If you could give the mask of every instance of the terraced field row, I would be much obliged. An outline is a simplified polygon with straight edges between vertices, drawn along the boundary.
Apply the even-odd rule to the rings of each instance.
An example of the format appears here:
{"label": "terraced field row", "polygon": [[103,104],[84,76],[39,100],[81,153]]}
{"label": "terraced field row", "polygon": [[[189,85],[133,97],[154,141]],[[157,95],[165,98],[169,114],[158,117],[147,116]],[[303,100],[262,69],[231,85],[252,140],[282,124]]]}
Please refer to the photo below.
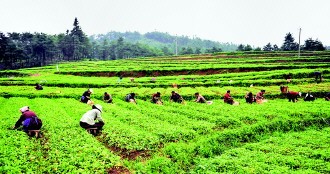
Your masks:
{"label": "terraced field row", "polygon": [[[20,98],[0,99],[2,103],[0,115],[8,115],[6,121],[1,122],[2,131],[1,147],[12,147],[8,150],[1,151],[2,161],[1,171],[15,171],[19,172],[36,170],[43,172],[57,171],[62,173],[71,171],[80,172],[96,171],[96,173],[102,173],[116,166],[124,166],[131,171],[150,172],[166,172],[166,167],[170,167],[170,171],[182,172],[195,171],[200,171],[203,165],[210,165],[214,171],[227,171],[230,166],[216,165],[219,159],[228,159],[225,154],[231,154],[241,148],[247,148],[260,141],[259,145],[268,139],[273,132],[302,131],[310,126],[319,129],[327,127],[330,120],[328,102],[321,100],[311,103],[307,102],[289,103],[283,100],[270,101],[262,105],[255,105],[243,104],[235,107],[223,104],[221,100],[215,100],[213,105],[206,105],[190,102],[185,105],[172,103],[162,106],[155,105],[147,101],[139,101],[137,106],[120,100],[114,104],[102,104],[104,108],[103,117],[106,123],[102,135],[96,138],[90,135],[79,126],[79,120],[83,113],[91,107],[83,104],[73,99],[56,99],[38,98],[34,99]],[[29,138],[22,132],[10,129],[18,118],[19,113],[12,112],[23,105],[29,105],[39,116],[43,121],[43,130],[44,138],[38,139]],[[305,157],[306,162],[316,158],[323,164],[329,164],[326,154],[330,153],[326,139],[323,135],[324,139],[319,149],[321,156]],[[274,144],[273,148],[278,148],[280,152],[274,151],[274,155],[281,156],[281,150],[284,146]],[[302,165],[301,171],[317,168],[317,163],[309,169]],[[288,164],[281,167],[284,171],[291,171]],[[257,162],[248,164],[250,168],[257,167]],[[233,162],[232,166],[239,165],[242,161]],[[323,167],[321,171],[330,171],[329,167]],[[261,167],[257,170],[263,171],[268,168]],[[12,157],[21,156],[13,161]],[[238,168],[230,171],[238,171],[242,168]],[[211,157],[211,162],[205,159]],[[17,152],[16,148],[23,149]],[[103,102],[96,100],[97,104]],[[307,150],[312,148],[307,146]],[[259,155],[268,155],[264,153]],[[29,167],[33,163],[33,167]]]}
{"label": "terraced field row", "polygon": [[[329,101],[324,100],[324,95],[330,91],[330,67],[329,62],[330,52],[303,52],[299,58],[296,52],[279,52],[223,53],[177,57],[140,58],[111,61],[90,61],[63,63],[56,65],[0,72],[0,115],[2,119],[0,134],[0,173],[183,173],[330,173],[330,139],[329,135],[330,117]],[[106,124],[100,136],[93,136],[79,126],[80,117],[92,107],[78,101],[86,88],[93,88],[92,100],[103,107],[102,116]],[[43,121],[42,133],[43,137],[38,139],[26,136],[24,132],[11,129],[20,115],[18,109],[28,105]],[[288,102],[285,95],[280,93],[280,85],[289,86],[289,90],[305,93],[310,92],[318,98],[313,102],[305,102],[300,97],[297,103]],[[266,90],[265,97],[269,101],[262,104],[245,104],[244,94],[251,91],[254,95],[262,89]],[[227,90],[231,90],[231,95],[241,104],[237,106],[225,104],[222,97]],[[182,95],[186,104],[170,103],[169,98],[171,91],[176,91]],[[208,100],[213,100],[213,105],[194,103],[194,92],[199,92]],[[157,92],[161,93],[165,105],[156,105],[150,102],[151,95]],[[132,92],[136,93],[137,105],[124,102],[124,96]],[[114,99],[112,104],[103,103],[102,99],[104,91],[110,93]],[[321,72],[323,77],[322,82],[315,78],[315,71]],[[36,82],[44,86],[43,90],[34,90]]]}

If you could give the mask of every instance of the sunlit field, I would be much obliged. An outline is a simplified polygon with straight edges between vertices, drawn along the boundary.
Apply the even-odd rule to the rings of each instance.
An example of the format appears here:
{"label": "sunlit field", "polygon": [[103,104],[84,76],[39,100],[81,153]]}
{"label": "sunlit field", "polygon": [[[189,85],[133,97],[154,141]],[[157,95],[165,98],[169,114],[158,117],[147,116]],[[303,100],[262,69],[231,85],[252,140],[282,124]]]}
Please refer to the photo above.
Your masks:
{"label": "sunlit field", "polygon": [[[0,103],[1,129],[0,173],[182,173],[330,173],[330,102],[324,99],[325,94],[330,92],[330,52],[306,52],[299,57],[294,53],[268,53],[264,52],[249,54],[238,52],[178,57],[163,57],[128,59],[109,61],[89,61],[69,62],[39,67],[6,71],[0,71]],[[95,137],[79,126],[80,117],[92,107],[80,102],[80,97],[89,87],[95,92],[90,96],[94,102],[103,106],[102,118],[106,121],[101,134]],[[29,106],[43,121],[42,138],[29,137],[22,130],[11,130],[20,115],[19,109],[23,106]],[[269,101],[261,104],[246,104],[244,97],[247,92],[257,93],[262,89],[266,90],[265,97]],[[303,93],[296,103],[287,101],[286,95],[281,93],[280,88],[283,84],[290,90]],[[231,91],[232,98],[241,104],[236,106],[223,103],[223,97],[227,90]],[[169,102],[171,91],[177,91],[185,100],[184,104]],[[193,102],[197,91],[208,100],[213,101],[211,105]],[[163,105],[157,105],[150,102],[151,96],[157,92],[161,93]],[[124,99],[125,95],[132,92],[136,93],[137,104],[127,103]],[[104,103],[102,99],[104,91],[110,93],[113,98],[113,104]],[[316,96],[316,101],[305,102],[302,97],[308,92]],[[313,76],[315,71],[321,72],[323,76],[322,83]],[[39,91],[34,89],[35,83],[40,83],[44,89]]]}

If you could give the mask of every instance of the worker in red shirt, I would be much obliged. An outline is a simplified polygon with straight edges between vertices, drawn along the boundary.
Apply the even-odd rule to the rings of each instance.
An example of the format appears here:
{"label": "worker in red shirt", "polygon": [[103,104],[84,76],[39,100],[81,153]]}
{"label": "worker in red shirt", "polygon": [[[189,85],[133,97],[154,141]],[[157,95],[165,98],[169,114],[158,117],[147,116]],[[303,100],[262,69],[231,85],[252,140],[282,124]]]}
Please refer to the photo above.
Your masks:
{"label": "worker in red shirt", "polygon": [[256,97],[256,101],[259,105],[260,104],[268,101],[264,98],[265,90],[261,90],[261,91],[257,93],[255,99]]}
{"label": "worker in red shirt", "polygon": [[157,104],[162,105],[163,103],[161,99],[161,94],[162,93],[158,92],[152,95],[152,97],[151,102]]}
{"label": "worker in red shirt", "polygon": [[298,96],[301,96],[301,93],[299,92],[289,91],[287,94],[287,98],[288,98],[290,103],[290,101],[294,102],[298,101]]}
{"label": "worker in red shirt", "polygon": [[40,130],[42,126],[42,122],[34,112],[30,110],[29,106],[25,106],[19,109],[22,114],[18,120],[13,128],[14,129],[16,129],[20,127],[20,126],[24,126],[23,127],[24,132],[28,133],[29,130]]}
{"label": "worker in red shirt", "polygon": [[228,90],[224,96],[224,102],[232,105],[234,102],[234,101],[230,94],[230,90]]}

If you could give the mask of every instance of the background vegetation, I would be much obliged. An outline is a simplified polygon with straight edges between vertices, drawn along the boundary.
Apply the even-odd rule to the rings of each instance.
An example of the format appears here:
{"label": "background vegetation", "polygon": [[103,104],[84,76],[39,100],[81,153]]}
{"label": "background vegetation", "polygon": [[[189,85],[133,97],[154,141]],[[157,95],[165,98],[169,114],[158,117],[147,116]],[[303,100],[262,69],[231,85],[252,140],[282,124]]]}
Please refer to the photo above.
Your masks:
{"label": "background vegetation", "polygon": [[[215,53],[225,51],[265,51],[269,52],[274,51],[296,51],[300,48],[290,33],[286,34],[283,45],[281,46],[273,45],[269,43],[262,48],[253,48],[249,45],[238,45],[231,43],[221,43],[208,40],[204,40],[197,37],[191,38],[184,36],[173,36],[167,33],[155,32],[150,32],[143,34],[136,32],[128,32],[122,33],[113,31],[105,34],[93,35],[88,37],[83,31],[79,24],[78,19],[75,18],[72,29],[60,34],[52,35],[41,33],[3,33],[0,31],[0,70],[9,69],[16,69],[30,67],[42,66],[59,62],[68,61],[75,61],[87,59],[100,60],[113,60],[126,58],[147,57],[163,56],[182,55],[210,53]],[[312,51],[323,51],[325,48],[320,40],[309,38],[300,46],[301,50]]]}

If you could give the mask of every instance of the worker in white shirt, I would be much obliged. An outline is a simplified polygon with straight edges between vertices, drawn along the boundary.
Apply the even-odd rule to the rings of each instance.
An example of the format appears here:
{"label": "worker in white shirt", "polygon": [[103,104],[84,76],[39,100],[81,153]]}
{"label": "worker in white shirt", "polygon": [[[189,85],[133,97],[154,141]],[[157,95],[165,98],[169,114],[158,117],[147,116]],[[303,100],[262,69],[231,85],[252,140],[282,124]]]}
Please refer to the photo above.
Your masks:
{"label": "worker in white shirt", "polygon": [[[92,110],[87,111],[82,117],[80,120],[80,126],[83,128],[88,129],[93,128],[97,128],[98,131],[101,130],[105,123],[104,122],[101,116],[102,110],[102,106],[98,104],[96,104],[92,106]],[[97,120],[97,122],[94,121]]]}

